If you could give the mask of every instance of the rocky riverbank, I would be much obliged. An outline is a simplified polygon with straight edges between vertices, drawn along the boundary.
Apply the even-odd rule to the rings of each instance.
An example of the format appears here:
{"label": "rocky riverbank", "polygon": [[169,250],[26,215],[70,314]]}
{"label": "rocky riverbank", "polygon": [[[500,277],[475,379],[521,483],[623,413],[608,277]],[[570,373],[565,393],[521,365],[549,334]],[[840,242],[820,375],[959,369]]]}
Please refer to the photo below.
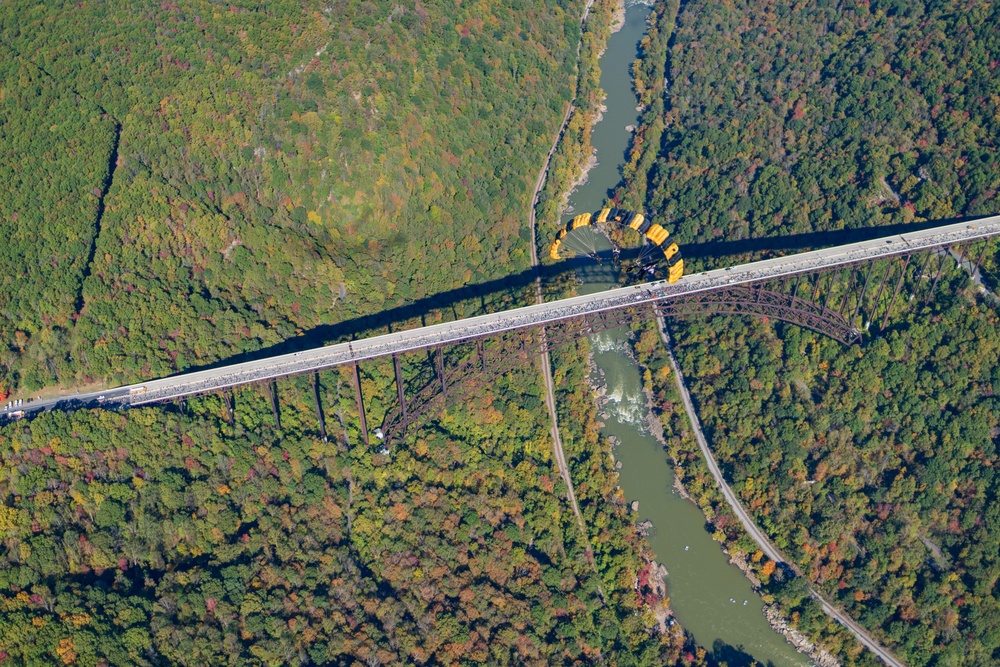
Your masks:
{"label": "rocky riverbank", "polygon": [[773,629],[784,636],[797,650],[809,656],[818,667],[841,667],[840,661],[827,651],[816,646],[804,635],[789,625],[787,621],[773,605],[765,605],[764,614]]}
{"label": "rocky riverbank", "polygon": [[[560,204],[558,209],[560,216],[568,209],[570,196],[588,182],[589,172],[598,165],[597,151],[593,147],[590,154],[579,168],[577,176],[567,189],[561,195]],[[625,0],[618,0],[612,14],[609,34],[617,33],[624,27],[626,18],[626,9]],[[602,120],[607,109],[606,105],[602,103],[588,119],[587,126],[591,129]],[[607,47],[607,40],[597,53],[598,61],[604,54]]]}
{"label": "rocky riverbank", "polygon": [[[668,572],[666,566],[656,561],[650,551],[646,548],[645,553],[644,564],[639,568],[642,574],[637,579],[635,585],[641,597],[656,620],[656,626],[661,635],[671,632],[684,633],[677,623],[669,603],[669,594],[667,580]],[[592,393],[599,417],[609,418],[605,411],[608,400],[606,374],[597,366],[592,350],[588,355],[587,360],[589,371],[587,378],[588,387]],[[623,464],[615,457],[615,451],[621,443],[616,436],[610,435],[607,439],[611,446],[609,451],[614,468],[619,471]],[[635,525],[636,532],[644,538],[655,528],[650,520],[637,521]],[[632,513],[638,513],[639,508],[638,501],[634,501],[628,505]],[[597,420],[594,425],[600,429],[606,425],[602,422]],[[618,486],[618,494],[622,491]]]}
{"label": "rocky riverbank", "polygon": [[[836,657],[812,643],[805,635],[792,627],[787,620],[774,605],[765,605],[763,609],[764,616],[775,631],[780,634],[798,651],[806,655],[819,667],[841,667]],[[655,411],[652,388],[644,381],[642,387],[646,398],[647,408],[646,425],[649,431],[662,446],[666,456],[668,448],[663,425]],[[723,544],[723,551],[730,558],[730,563],[740,569],[757,592],[761,591],[761,582],[743,553],[739,552],[732,552]],[[682,497],[694,503],[681,481],[679,473],[674,476],[674,490]],[[651,526],[639,531],[643,534],[647,533]],[[639,363],[636,357],[629,348],[630,355]],[[640,363],[641,369],[648,370]],[[678,461],[674,460],[675,467]]]}
{"label": "rocky riverbank", "polygon": [[[613,13],[611,26],[609,27],[612,34],[616,33],[624,27],[626,18],[626,8],[624,0],[619,0]],[[603,50],[600,54],[603,55]]]}

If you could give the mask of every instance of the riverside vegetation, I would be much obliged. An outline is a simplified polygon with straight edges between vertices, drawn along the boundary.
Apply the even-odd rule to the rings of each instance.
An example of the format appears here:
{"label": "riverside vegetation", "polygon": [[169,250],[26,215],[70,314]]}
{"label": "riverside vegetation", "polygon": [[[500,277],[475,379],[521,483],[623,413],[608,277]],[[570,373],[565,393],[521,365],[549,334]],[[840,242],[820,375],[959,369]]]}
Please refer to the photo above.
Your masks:
{"label": "riverside vegetation", "polygon": [[[983,298],[951,258],[944,277],[925,305],[937,259],[921,274],[918,260],[911,263],[890,323],[881,331],[870,294],[857,323],[874,322],[862,348],[849,348],[783,323],[717,317],[674,322],[678,354],[720,466],[760,526],[805,574],[909,665],[982,665],[1000,661],[999,545],[997,458],[1000,331],[996,304]],[[996,6],[950,2],[818,2],[794,7],[746,2],[723,4],[691,0],[679,15],[676,33],[652,31],[635,69],[646,108],[618,199],[666,218],[684,241],[721,241],[997,214],[1000,167],[997,156],[1000,42],[994,28],[1000,18]],[[685,483],[731,549],[752,556],[757,551],[718,495],[694,447],[682,438],[684,417],[655,350],[659,340],[650,327],[639,341]],[[753,567],[792,624],[841,655],[850,665],[874,661],[820,613],[801,581],[761,560]],[[998,284],[996,241],[976,244],[969,254],[984,257],[987,284]],[[849,285],[845,273],[833,287],[841,294]],[[689,257],[698,268],[720,261]]]}

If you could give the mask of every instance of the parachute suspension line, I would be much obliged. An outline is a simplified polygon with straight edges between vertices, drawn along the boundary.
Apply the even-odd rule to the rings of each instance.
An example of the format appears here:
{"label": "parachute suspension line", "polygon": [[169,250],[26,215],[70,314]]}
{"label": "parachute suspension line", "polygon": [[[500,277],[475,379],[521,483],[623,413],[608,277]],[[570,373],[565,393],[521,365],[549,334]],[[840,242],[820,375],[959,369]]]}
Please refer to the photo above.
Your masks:
{"label": "parachute suspension line", "polygon": [[637,256],[636,261],[642,264],[645,264],[648,258],[652,257],[651,248],[655,248],[655,246],[650,245],[644,237],[641,241],[641,245]]}
{"label": "parachute suspension line", "polygon": [[564,245],[571,251],[578,255],[584,255],[600,262],[595,234],[582,231],[568,236],[564,241]]}

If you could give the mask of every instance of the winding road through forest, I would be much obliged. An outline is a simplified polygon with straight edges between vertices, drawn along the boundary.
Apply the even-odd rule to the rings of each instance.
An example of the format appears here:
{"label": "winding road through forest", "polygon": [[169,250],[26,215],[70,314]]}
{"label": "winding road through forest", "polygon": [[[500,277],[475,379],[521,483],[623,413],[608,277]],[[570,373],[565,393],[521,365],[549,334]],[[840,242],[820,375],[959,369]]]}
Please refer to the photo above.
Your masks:
{"label": "winding road through forest", "polygon": [[[682,372],[674,354],[664,318],[657,318],[658,328],[667,353],[671,369],[695,438],[720,491],[748,534],[769,558],[779,564],[785,565],[794,571],[798,577],[803,575],[799,568],[782,554],[782,553],[756,525],[726,481],[703,432],[695,407],[685,384]],[[827,601],[815,587],[809,587],[811,596],[819,602],[824,613],[840,623],[853,633],[860,642],[891,667],[905,667],[904,664],[878,643],[869,633],[848,615]]]}
{"label": "winding road through forest", "polygon": [[[546,396],[546,404],[549,415],[554,457],[560,474],[567,488],[567,499],[570,504],[585,546],[587,558],[597,577],[598,589],[602,599],[607,602],[594,557],[588,534],[579,507],[561,439],[557,415],[550,356],[546,345],[540,357]],[[545,304],[537,249],[538,241],[537,236],[536,209],[541,191],[545,184],[551,161],[563,137],[568,123],[575,109],[575,92],[574,98],[568,106],[557,133],[536,181],[529,209],[530,243],[530,256],[535,279],[536,304]],[[581,32],[594,0],[588,0],[580,20]],[[576,54],[578,68],[583,39],[581,35]]]}

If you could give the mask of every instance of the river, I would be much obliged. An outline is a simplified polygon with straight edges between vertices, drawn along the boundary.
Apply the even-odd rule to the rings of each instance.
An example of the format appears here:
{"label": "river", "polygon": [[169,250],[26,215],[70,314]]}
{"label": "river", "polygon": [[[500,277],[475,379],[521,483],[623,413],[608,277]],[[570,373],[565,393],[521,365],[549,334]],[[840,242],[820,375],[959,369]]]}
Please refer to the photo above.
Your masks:
{"label": "river", "polygon": [[[644,427],[647,411],[639,367],[627,353],[628,330],[624,327],[591,337],[595,362],[606,379],[608,401],[604,407],[604,436],[614,435],[620,443],[615,453],[621,463],[620,482],[628,502],[639,500],[638,520],[649,519],[654,527],[649,540],[658,561],[667,567],[670,604],[682,627],[691,632],[698,644],[709,650],[717,660],[726,660],[731,667],[747,664],[752,660],[777,666],[804,666],[812,663],[770,628],[761,611],[763,603],[740,570],[730,564],[720,545],[710,537],[702,511],[673,492],[673,471],[664,449]],[[601,61],[601,85],[607,95],[604,119],[594,127],[592,142],[598,153],[598,165],[589,172],[588,181],[570,196],[571,212],[597,211],[621,179],[620,170],[631,135],[626,126],[638,125],[637,100],[629,78],[630,65],[637,56],[637,44],[645,32],[649,6],[633,4],[627,9],[625,26],[611,37]],[[586,282],[579,291],[588,293],[607,288],[613,282],[607,266],[598,266],[589,258],[577,258],[579,276]],[[606,239],[595,234],[589,242],[610,247]]]}

